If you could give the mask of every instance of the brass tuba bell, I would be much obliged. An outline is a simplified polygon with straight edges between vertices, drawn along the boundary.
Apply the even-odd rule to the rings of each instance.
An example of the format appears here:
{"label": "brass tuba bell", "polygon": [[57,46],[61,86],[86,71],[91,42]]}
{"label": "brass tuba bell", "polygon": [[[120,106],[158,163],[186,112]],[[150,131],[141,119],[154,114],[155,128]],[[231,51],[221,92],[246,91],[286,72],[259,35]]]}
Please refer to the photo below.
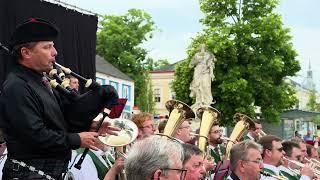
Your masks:
{"label": "brass tuba bell", "polygon": [[235,122],[237,122],[229,138],[232,140],[230,141],[228,141],[226,148],[226,154],[224,158],[225,160],[229,160],[230,158],[230,152],[232,147],[237,141],[239,142],[243,136],[246,130],[247,130],[250,128],[255,127],[255,123],[254,122],[251,118],[246,115],[240,113],[236,113],[233,118]]}
{"label": "brass tuba bell", "polygon": [[[101,142],[109,146],[117,148],[116,149],[115,157],[117,160],[118,155],[122,156],[122,157],[126,158],[125,152],[126,150],[125,146],[130,144],[137,138],[138,134],[138,128],[134,122],[127,119],[117,118],[115,119],[110,119],[111,125],[111,126],[116,127],[120,129],[117,136],[113,135],[100,136],[98,137]],[[123,180],[127,180],[126,175],[124,170],[123,170],[117,175],[117,179]]]}
{"label": "brass tuba bell", "polygon": [[176,130],[178,129],[185,119],[194,118],[195,116],[194,112],[192,110],[189,106],[182,102],[177,100],[168,100],[165,105],[166,107],[169,112],[169,118],[166,125],[164,129],[163,135],[168,137],[171,138],[175,135]]}
{"label": "brass tuba bell", "polygon": [[208,135],[213,124],[218,124],[220,120],[221,113],[216,109],[209,106],[205,106],[207,107],[201,107],[197,109],[196,114],[199,119],[201,119],[201,122],[199,134],[199,139],[198,146],[200,150],[202,150],[205,155],[207,151]]}

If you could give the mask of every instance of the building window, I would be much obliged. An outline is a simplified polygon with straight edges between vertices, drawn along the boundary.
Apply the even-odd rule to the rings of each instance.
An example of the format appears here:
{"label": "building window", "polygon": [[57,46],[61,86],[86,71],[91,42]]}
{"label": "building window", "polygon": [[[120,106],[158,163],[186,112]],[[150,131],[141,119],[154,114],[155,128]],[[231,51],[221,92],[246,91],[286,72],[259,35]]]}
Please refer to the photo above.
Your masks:
{"label": "building window", "polygon": [[96,80],[97,83],[101,85],[105,85],[105,79],[97,77]]}
{"label": "building window", "polygon": [[115,88],[118,93],[119,91],[119,83],[114,81],[111,81],[110,79],[110,85],[114,87]]}
{"label": "building window", "polygon": [[161,101],[160,94],[160,88],[155,88],[154,91],[154,101],[156,102],[160,102]]}
{"label": "building window", "polygon": [[169,84],[169,88],[170,86],[169,91],[169,98],[172,99],[176,99],[176,95],[173,88],[173,82],[172,80]]}
{"label": "building window", "polygon": [[131,87],[127,85],[124,85],[123,83],[122,90],[122,94],[123,98],[125,98],[129,100],[127,101],[131,101]]}

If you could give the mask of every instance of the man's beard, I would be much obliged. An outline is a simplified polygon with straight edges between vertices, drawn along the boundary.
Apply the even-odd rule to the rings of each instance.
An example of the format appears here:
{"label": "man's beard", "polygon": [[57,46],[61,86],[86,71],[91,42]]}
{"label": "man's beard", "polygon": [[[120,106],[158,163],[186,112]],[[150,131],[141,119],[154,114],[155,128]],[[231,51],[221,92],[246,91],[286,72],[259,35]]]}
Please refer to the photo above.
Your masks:
{"label": "man's beard", "polygon": [[211,140],[211,143],[214,144],[222,144],[223,142],[224,141],[220,138],[219,138],[215,140]]}
{"label": "man's beard", "polygon": [[216,140],[216,144],[222,144],[223,142],[224,141],[220,138]]}

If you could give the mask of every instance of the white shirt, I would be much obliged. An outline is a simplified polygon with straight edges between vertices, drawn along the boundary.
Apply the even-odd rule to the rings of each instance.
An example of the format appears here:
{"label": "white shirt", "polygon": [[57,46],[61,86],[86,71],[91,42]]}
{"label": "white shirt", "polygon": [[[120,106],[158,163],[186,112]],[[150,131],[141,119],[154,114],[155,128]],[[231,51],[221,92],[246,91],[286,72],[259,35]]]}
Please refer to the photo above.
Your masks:
{"label": "white shirt", "polygon": [[7,147],[3,153],[3,156],[1,156],[0,161],[0,179],[2,179],[2,172],[3,174],[2,170],[4,166],[4,164],[7,158]]}
{"label": "white shirt", "polygon": [[[95,166],[89,154],[86,155],[81,167],[81,168],[79,171],[78,169],[74,167],[74,164],[76,164],[80,158],[82,154],[77,155],[77,152],[74,150],[72,150],[72,157],[68,167],[70,167],[74,161],[73,168],[72,166],[71,171],[76,180],[99,180],[97,171]],[[75,159],[76,157],[76,161]]]}

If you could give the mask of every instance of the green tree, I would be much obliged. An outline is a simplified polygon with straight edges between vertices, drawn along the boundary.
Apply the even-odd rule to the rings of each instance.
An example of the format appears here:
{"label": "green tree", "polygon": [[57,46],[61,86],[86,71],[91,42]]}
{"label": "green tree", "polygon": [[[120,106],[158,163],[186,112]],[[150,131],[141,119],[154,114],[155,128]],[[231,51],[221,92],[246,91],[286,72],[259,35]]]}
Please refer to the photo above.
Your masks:
{"label": "green tree", "polygon": [[[319,112],[320,111],[320,107],[319,103],[316,102],[316,90],[311,90],[309,97],[308,104],[307,102],[307,107],[309,111],[315,111]],[[317,125],[320,125],[320,116],[314,116],[316,117],[312,117],[312,121]]]}
{"label": "green tree", "polygon": [[280,15],[276,14],[274,10],[278,4],[278,0],[200,0],[201,10],[205,13],[205,17],[201,21],[206,27],[193,41],[188,50],[188,57],[184,63],[180,63],[176,68],[176,74],[173,87],[176,93],[177,99],[190,103],[189,92],[190,94],[189,85],[192,79],[192,75],[193,71],[188,68],[189,63],[201,43],[205,43],[210,51],[215,55],[217,59],[215,71],[215,80],[212,85],[212,92],[213,96],[216,101],[216,107],[223,113],[222,124],[230,124],[232,121],[232,117],[235,112],[242,112],[254,118],[255,113],[254,111],[256,106],[261,107],[261,111],[264,118],[269,122],[279,122],[280,115],[284,110],[292,107],[297,100],[294,95],[295,91],[291,86],[284,81],[285,76],[292,76],[300,70],[300,66],[296,58],[297,54],[293,47],[289,33],[289,29],[283,27]]}
{"label": "green tree", "polygon": [[[152,66],[153,60],[146,57],[148,51],[139,46],[145,41],[152,38],[152,33],[155,29],[155,25],[150,15],[142,10],[136,9],[130,9],[127,14],[119,16],[111,15],[107,15],[103,17],[102,21],[100,21],[101,30],[97,34],[97,53],[109,62],[133,79],[135,83],[135,101],[142,111],[148,111],[153,104],[146,105],[149,99],[145,99],[146,92],[148,92],[149,85],[148,84],[148,72]],[[148,107],[147,110],[143,108]],[[152,92],[150,92],[151,96]]]}
{"label": "green tree", "polygon": [[313,111],[320,111],[319,107],[319,103],[316,102],[316,90],[311,90],[309,97],[309,99],[307,105],[308,110]]}
{"label": "green tree", "polygon": [[135,103],[139,104],[139,108],[144,111],[147,112],[154,113],[154,109],[155,103],[152,88],[153,90],[152,85],[150,77],[150,75],[149,73],[144,75],[144,79],[137,80],[137,84],[140,84],[141,82],[141,89],[145,90],[144,91],[144,92],[139,94],[137,98],[137,102]]}
{"label": "green tree", "polygon": [[156,61],[153,63],[153,70],[158,70],[165,66],[170,64],[168,60],[166,59],[160,59]]}

